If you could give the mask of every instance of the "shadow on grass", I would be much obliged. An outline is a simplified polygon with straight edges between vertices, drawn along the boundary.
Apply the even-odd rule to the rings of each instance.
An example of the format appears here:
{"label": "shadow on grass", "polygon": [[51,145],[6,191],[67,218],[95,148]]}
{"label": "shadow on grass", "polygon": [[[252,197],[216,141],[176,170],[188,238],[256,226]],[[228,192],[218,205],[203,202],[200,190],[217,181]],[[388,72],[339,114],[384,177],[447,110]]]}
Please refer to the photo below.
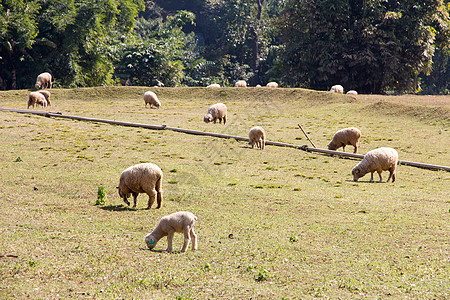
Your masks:
{"label": "shadow on grass", "polygon": [[100,206],[101,209],[109,211],[138,211],[138,209],[131,207],[126,206],[122,204],[118,205],[114,205]]}
{"label": "shadow on grass", "polygon": [[178,250],[177,252],[177,250],[170,252],[170,253],[165,250],[157,250],[151,249],[151,250],[147,248],[140,248],[138,249],[142,251],[146,251],[158,253],[176,254],[180,254],[184,253]]}

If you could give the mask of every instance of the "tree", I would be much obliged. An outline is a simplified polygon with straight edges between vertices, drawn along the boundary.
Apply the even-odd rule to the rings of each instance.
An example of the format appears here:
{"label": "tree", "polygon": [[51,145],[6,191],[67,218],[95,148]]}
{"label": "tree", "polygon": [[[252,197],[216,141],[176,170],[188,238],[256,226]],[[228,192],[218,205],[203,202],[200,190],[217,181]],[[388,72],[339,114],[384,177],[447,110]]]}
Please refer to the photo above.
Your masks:
{"label": "tree", "polygon": [[431,68],[436,36],[440,34],[431,24],[435,21],[442,6],[442,0],[402,1],[390,1],[376,0],[372,1],[326,0],[291,0],[285,13],[279,22],[282,31],[285,49],[282,69],[287,75],[283,79],[293,86],[303,86],[319,89],[327,89],[334,84],[338,83],[349,89],[354,89],[366,93],[381,93],[391,90],[399,92],[414,92],[418,85],[418,76],[420,72],[428,73]]}
{"label": "tree", "polygon": [[22,68],[27,69],[24,63],[33,45],[38,32],[35,18],[40,7],[37,1],[31,1],[15,0],[13,1],[4,1],[0,2],[0,89],[13,89],[18,88],[17,79],[21,77],[17,74]]}
{"label": "tree", "polygon": [[65,0],[47,1],[43,0],[29,1],[15,0],[13,1],[3,1],[0,5],[0,28],[1,32],[0,43],[1,60],[0,83],[0,88],[21,88],[33,86],[36,75],[44,71],[51,72],[59,85],[66,86],[86,86],[112,84],[113,67],[111,55],[112,43],[117,40],[114,36],[129,35],[133,28],[135,19],[139,11],[143,9],[143,0]]}

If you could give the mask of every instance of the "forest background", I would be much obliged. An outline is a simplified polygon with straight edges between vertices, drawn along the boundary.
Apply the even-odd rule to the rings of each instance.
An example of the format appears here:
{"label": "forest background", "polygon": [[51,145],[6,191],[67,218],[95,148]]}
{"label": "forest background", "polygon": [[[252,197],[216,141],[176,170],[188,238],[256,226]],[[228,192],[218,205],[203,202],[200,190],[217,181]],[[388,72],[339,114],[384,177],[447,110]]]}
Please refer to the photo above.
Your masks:
{"label": "forest background", "polygon": [[354,89],[361,93],[396,93],[448,94],[450,89],[450,0],[371,0],[158,0],[154,1],[134,0],[0,0],[0,90],[33,88],[38,73],[52,72],[55,87],[73,88],[78,87],[123,85],[206,86],[213,83],[229,86],[243,78],[252,86],[276,80],[281,86],[326,90],[335,84],[342,84],[346,90]]}

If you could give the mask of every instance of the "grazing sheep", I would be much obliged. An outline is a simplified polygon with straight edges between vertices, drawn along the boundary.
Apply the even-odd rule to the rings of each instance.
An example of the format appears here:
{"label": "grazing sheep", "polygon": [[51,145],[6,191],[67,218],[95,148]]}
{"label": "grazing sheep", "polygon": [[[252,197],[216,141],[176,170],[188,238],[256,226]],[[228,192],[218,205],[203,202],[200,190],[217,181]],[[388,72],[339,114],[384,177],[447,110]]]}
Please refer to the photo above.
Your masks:
{"label": "grazing sheep", "polygon": [[341,85],[335,85],[331,87],[330,91],[335,93],[339,93],[343,94],[344,90],[343,86]]}
{"label": "grazing sheep", "polygon": [[128,168],[123,171],[120,177],[119,185],[117,188],[120,196],[127,205],[130,205],[128,198],[132,193],[134,201],[133,209],[137,204],[137,198],[139,193],[146,193],[149,197],[147,209],[150,209],[156,198],[157,202],[157,209],[161,208],[162,196],[162,184],[163,172],[156,164],[148,163],[141,163]]}
{"label": "grazing sheep", "polygon": [[264,150],[265,146],[265,132],[263,128],[259,126],[254,126],[256,127],[251,128],[249,132],[249,143],[253,149],[255,144],[260,150]]}
{"label": "grazing sheep", "polygon": [[172,252],[172,245],[173,237],[176,232],[184,234],[184,242],[182,247],[181,252],[185,252],[192,238],[192,251],[197,250],[197,236],[194,231],[194,227],[197,217],[191,213],[186,211],[180,211],[164,217],[162,217],[158,225],[151,233],[146,236],[144,240],[148,248],[151,250],[155,247],[158,242],[162,237],[167,236],[168,243],[167,252]]}
{"label": "grazing sheep", "polygon": [[220,84],[214,83],[215,84],[211,84],[206,87],[208,88],[220,87]]}
{"label": "grazing sheep", "polygon": [[396,150],[392,148],[383,147],[367,152],[362,161],[357,164],[352,170],[353,179],[355,182],[366,174],[371,172],[370,182],[373,182],[373,174],[376,170],[378,172],[381,183],[382,179],[381,173],[385,170],[389,170],[390,174],[387,181],[388,183],[392,176],[392,182],[395,182],[396,176],[395,172],[398,159],[398,154]]}
{"label": "grazing sheep", "polygon": [[258,87],[258,88],[263,86],[259,85],[261,84],[258,84],[254,87]]}
{"label": "grazing sheep", "polygon": [[240,80],[235,83],[235,87],[247,87],[247,85],[246,81],[242,80]]}
{"label": "grazing sheep", "polygon": [[270,82],[265,86],[272,88],[278,88],[278,83],[276,82]]}
{"label": "grazing sheep", "polygon": [[224,126],[226,124],[227,112],[227,108],[225,104],[221,103],[218,103],[213,105],[208,109],[207,113],[204,117],[204,122],[207,123],[213,121],[215,125],[217,118],[219,121],[219,123],[221,123],[223,118],[224,124],[223,122]]}
{"label": "grazing sheep", "polygon": [[148,103],[150,108],[152,108],[154,105],[157,109],[158,108],[162,105],[161,104],[157,96],[154,92],[150,91],[148,91],[144,93],[144,98],[145,106],[146,108]]}
{"label": "grazing sheep", "polygon": [[49,99],[51,95],[51,93],[50,92],[45,90],[42,90],[38,92],[41,93],[43,96],[44,94],[44,96],[47,101],[48,106],[51,106],[50,100]]}
{"label": "grazing sheep", "polygon": [[36,81],[35,86],[36,89],[45,88],[52,88],[52,76],[50,73],[46,72],[39,75],[38,76]]}
{"label": "grazing sheep", "polygon": [[356,95],[354,96],[358,95],[357,91],[353,90],[350,90],[345,94],[350,95]]}
{"label": "grazing sheep", "polygon": [[44,108],[48,106],[48,103],[44,95],[38,92],[31,92],[29,95],[28,103],[28,107],[26,108],[30,108],[30,106],[35,107],[35,105],[37,106],[41,105]]}
{"label": "grazing sheep", "polygon": [[351,128],[345,128],[340,130],[336,132],[331,141],[328,145],[328,149],[331,150],[335,150],[341,147],[343,147],[343,152],[345,152],[345,146],[348,145],[353,145],[354,147],[354,152],[352,153],[356,153],[358,149],[358,145],[361,135],[361,134],[360,130],[354,127],[349,127]]}

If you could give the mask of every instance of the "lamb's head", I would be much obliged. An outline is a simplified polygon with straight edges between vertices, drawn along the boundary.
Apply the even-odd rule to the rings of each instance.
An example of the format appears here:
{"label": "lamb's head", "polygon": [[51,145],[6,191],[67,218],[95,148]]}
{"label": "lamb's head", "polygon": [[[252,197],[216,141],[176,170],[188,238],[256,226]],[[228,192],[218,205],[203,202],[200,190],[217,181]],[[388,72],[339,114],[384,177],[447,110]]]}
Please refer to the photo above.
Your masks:
{"label": "lamb's head", "polygon": [[362,169],[361,169],[358,164],[357,166],[355,166],[352,170],[353,179],[355,182],[358,181],[359,178],[363,177],[366,173],[364,173]]}
{"label": "lamb's head", "polygon": [[208,113],[208,115],[207,113],[204,117],[204,122],[207,123],[212,122],[213,120],[213,119],[212,115]]}
{"label": "lamb's head", "polygon": [[150,234],[146,236],[144,240],[148,248],[148,249],[152,250],[156,245],[158,241]]}
{"label": "lamb's head", "polygon": [[119,185],[118,187],[116,187],[118,190],[119,195],[122,199],[123,198],[124,201],[129,207],[130,203],[127,199],[130,197],[130,193],[124,193],[120,187]]}
{"label": "lamb's head", "polygon": [[41,87],[41,83],[40,82],[36,82],[35,87],[36,89],[40,89]]}

